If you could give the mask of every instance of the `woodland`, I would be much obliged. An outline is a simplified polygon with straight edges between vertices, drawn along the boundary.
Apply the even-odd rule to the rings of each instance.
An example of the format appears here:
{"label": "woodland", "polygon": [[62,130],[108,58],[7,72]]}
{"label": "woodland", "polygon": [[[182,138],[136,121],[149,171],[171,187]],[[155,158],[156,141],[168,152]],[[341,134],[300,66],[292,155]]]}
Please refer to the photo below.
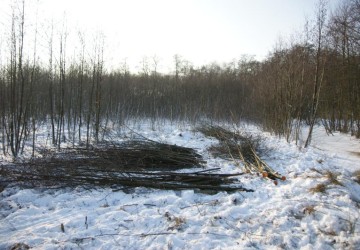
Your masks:
{"label": "woodland", "polygon": [[[265,130],[285,138],[289,141],[299,141],[299,131],[304,124],[309,127],[304,147],[311,143],[312,128],[316,124],[321,123],[329,133],[340,131],[360,138],[360,0],[355,0],[342,1],[334,11],[330,12],[325,1],[319,1],[317,5],[315,19],[307,21],[303,30],[279,42],[263,61],[256,61],[253,56],[243,56],[239,59],[223,64],[214,63],[197,67],[178,54],[173,57],[173,71],[161,74],[157,69],[159,61],[155,58],[145,58],[141,63],[139,73],[131,72],[125,62],[117,69],[108,70],[104,59],[105,41],[100,34],[91,45],[79,32],[78,40],[79,48],[73,57],[68,57],[66,31],[56,31],[51,28],[47,41],[47,55],[40,60],[36,47],[38,32],[28,29],[26,2],[21,0],[13,9],[12,18],[6,27],[7,35],[1,38],[6,46],[2,46],[0,66],[0,143],[2,155],[10,155],[15,158],[21,155],[25,142],[31,142],[35,148],[37,129],[44,125],[48,126],[51,143],[59,149],[64,141],[88,145],[94,142],[100,142],[104,136],[113,126],[124,124],[130,120],[134,122],[148,119],[154,123],[164,120],[194,124],[203,122],[224,121],[233,122],[246,121],[256,124]],[[30,41],[34,46],[27,46]]]}
{"label": "woodland", "polygon": [[109,47],[103,34],[71,29],[61,22],[38,22],[29,0],[15,0],[6,19],[0,20],[0,249],[281,249],[360,249],[360,146],[360,0],[343,0],[332,10],[325,0],[316,1],[315,15],[291,36],[280,38],[265,58],[260,60],[251,55],[244,55],[226,63],[213,63],[197,66],[179,54],[173,55],[171,68],[166,72],[161,71],[161,61],[157,56],[143,57],[135,73],[126,60],[114,67],[107,60]]}

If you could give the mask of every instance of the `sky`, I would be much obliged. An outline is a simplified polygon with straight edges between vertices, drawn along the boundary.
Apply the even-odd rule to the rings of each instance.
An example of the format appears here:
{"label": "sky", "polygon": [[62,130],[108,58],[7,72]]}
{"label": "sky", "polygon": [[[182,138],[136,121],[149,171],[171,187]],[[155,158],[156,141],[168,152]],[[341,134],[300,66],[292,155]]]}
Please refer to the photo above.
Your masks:
{"label": "sky", "polygon": [[[79,30],[83,33],[88,44],[94,39],[95,34],[101,33],[105,39],[105,59],[108,65],[116,66],[125,61],[134,69],[140,70],[140,62],[147,58],[150,64],[156,59],[159,68],[166,71],[173,63],[173,56],[177,54],[195,65],[201,65],[213,62],[223,63],[238,59],[243,55],[250,55],[261,61],[265,58],[279,39],[288,37],[296,31],[300,32],[306,19],[312,19],[315,12],[316,0],[26,0],[29,16],[33,13],[38,13],[36,19],[45,21],[39,21],[38,30],[42,31],[50,22],[59,27],[64,27],[69,34],[73,34],[73,40],[69,39],[67,45],[72,54],[75,49],[70,47],[77,42]],[[4,16],[9,15],[10,11],[4,10],[11,0],[0,0],[0,14]],[[336,5],[340,0],[328,0],[330,8]]]}

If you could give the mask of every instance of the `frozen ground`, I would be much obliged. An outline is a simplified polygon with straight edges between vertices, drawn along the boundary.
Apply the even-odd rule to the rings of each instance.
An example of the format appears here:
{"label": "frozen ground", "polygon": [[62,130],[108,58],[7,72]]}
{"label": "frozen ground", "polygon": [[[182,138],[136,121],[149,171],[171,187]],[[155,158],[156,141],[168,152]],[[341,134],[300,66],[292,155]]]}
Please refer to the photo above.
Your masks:
{"label": "frozen ground", "polygon": [[[86,190],[82,189],[62,190],[50,190],[7,188],[0,193],[0,249],[8,249],[16,243],[23,243],[35,249],[360,249],[360,187],[353,176],[353,172],[360,169],[360,158],[356,152],[360,152],[360,141],[340,133],[328,137],[320,127],[315,130],[313,146],[307,149],[300,149],[295,145],[248,126],[247,130],[253,133],[260,133],[271,152],[264,160],[277,171],[286,176],[287,180],[276,185],[271,181],[249,173],[238,177],[244,187],[254,189],[253,193],[238,192],[229,194],[224,192],[213,195],[198,193],[191,190],[183,191],[163,191],[140,188],[115,192],[109,189]],[[224,173],[243,171],[233,162],[211,157],[206,148],[217,141],[194,132],[189,126],[170,125],[162,126],[154,130],[145,125],[135,129],[148,138],[197,149],[207,161],[207,168],[220,167]],[[314,192],[314,187],[324,187],[323,192]],[[333,179],[327,171],[331,171]]]}

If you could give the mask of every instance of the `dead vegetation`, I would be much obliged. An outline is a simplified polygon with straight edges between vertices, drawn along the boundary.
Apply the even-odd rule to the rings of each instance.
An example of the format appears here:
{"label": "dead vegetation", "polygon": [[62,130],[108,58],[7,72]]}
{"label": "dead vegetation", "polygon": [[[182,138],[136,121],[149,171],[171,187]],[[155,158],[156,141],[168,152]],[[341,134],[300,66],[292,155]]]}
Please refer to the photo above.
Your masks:
{"label": "dead vegetation", "polygon": [[360,152],[356,152],[352,151],[350,153],[352,154],[360,157]]}
{"label": "dead vegetation", "polygon": [[331,171],[327,170],[325,173],[325,176],[329,183],[335,185],[343,186],[343,184],[338,180],[338,176],[340,175],[339,173],[335,173]]}
{"label": "dead vegetation", "polygon": [[303,211],[303,214],[308,215],[309,215],[313,214],[316,210],[315,211],[315,206],[313,205],[308,205],[310,206],[306,206]]}
{"label": "dead vegetation", "polygon": [[176,172],[174,170],[204,167],[205,162],[202,158],[194,149],[142,139],[138,139],[121,143],[107,142],[89,148],[77,147],[63,149],[57,152],[49,151],[43,151],[43,157],[33,159],[28,162],[0,166],[1,182],[6,184],[14,183],[28,187],[69,187],[84,186],[88,187],[107,186],[116,189],[123,187],[145,187],[161,189],[172,189],[177,190],[188,189],[216,191],[251,191],[237,184],[237,179],[232,177],[240,175],[243,173],[231,174],[219,174],[209,173],[219,169],[211,169],[182,173]]}
{"label": "dead vegetation", "polygon": [[[239,132],[241,131],[232,132],[223,128],[219,126],[204,125],[196,129],[202,133],[206,136],[216,138],[219,142],[219,143],[210,147],[209,150],[213,156],[236,161],[237,160],[241,161],[244,167],[247,172],[259,173],[265,178],[269,178],[274,180],[278,179],[285,180],[286,178],[273,170],[273,169],[266,164],[266,162],[261,159],[261,155],[264,155],[267,151],[266,149],[261,147],[261,138],[259,137]],[[273,182],[276,184],[278,182]]]}
{"label": "dead vegetation", "polygon": [[309,191],[313,193],[325,193],[328,188],[328,186],[327,185],[323,183],[320,183],[316,185],[316,186],[312,188],[311,187]]}
{"label": "dead vegetation", "polygon": [[308,178],[325,178],[326,180],[325,182],[317,184],[315,187],[309,189],[310,192],[315,193],[325,193],[330,187],[328,186],[332,185],[343,186],[343,183],[337,178],[341,175],[339,174],[329,170],[323,171],[313,168],[310,169],[310,170],[319,174],[318,176],[308,176]]}
{"label": "dead vegetation", "polygon": [[358,182],[356,183],[360,184],[360,170],[356,171],[353,173],[353,175],[355,182]]}
{"label": "dead vegetation", "polygon": [[8,249],[13,250],[25,250],[30,249],[30,246],[24,243],[16,243],[14,244]]}
{"label": "dead vegetation", "polygon": [[168,222],[170,222],[172,225],[168,227],[167,231],[172,230],[170,231],[175,230],[181,231],[186,222],[186,219],[182,217],[177,217],[172,215],[168,212],[166,212],[164,216]]}

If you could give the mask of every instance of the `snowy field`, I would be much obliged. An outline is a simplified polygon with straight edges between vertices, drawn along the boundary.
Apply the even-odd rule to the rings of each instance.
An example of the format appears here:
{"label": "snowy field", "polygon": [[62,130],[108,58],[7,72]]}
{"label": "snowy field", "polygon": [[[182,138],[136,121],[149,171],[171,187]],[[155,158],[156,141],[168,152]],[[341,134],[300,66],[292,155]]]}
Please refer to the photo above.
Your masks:
{"label": "snowy field", "polygon": [[[307,149],[300,148],[294,144],[289,144],[284,140],[261,132],[255,127],[247,126],[242,128],[252,133],[261,135],[270,153],[263,159],[274,169],[287,177],[287,181],[281,181],[276,185],[270,180],[254,174],[248,174],[237,177],[244,187],[256,190],[250,194],[245,192],[208,194],[198,193],[191,190],[181,191],[172,191],[137,188],[124,191],[114,191],[110,189],[85,190],[81,188],[64,190],[21,189],[16,187],[6,188],[0,193],[0,249],[9,249],[17,243],[22,243],[34,249],[360,249],[360,186],[353,174],[360,169],[360,141],[353,137],[337,133],[328,137],[322,128],[316,128],[312,146]],[[193,131],[192,127],[183,125],[145,126],[137,126],[133,129],[149,139],[194,148],[202,155],[207,162],[206,168],[221,168],[221,173],[234,173],[244,171],[236,163],[211,156],[207,150],[217,140],[204,137],[201,133]]]}

